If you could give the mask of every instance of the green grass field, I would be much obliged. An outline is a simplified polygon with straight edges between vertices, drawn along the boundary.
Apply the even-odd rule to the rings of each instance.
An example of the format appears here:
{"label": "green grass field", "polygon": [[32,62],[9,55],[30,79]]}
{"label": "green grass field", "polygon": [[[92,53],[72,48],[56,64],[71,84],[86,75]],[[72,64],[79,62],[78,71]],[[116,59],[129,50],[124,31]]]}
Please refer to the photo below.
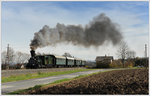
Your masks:
{"label": "green grass field", "polygon": [[46,73],[42,72],[44,73],[40,72],[29,74],[25,74],[13,76],[6,77],[2,77],[2,80],[1,78],[2,82],[3,83],[10,82],[14,81],[25,80],[37,78],[47,77],[59,75],[67,74],[71,74],[72,73],[84,71],[92,70],[94,69],[77,69],[73,70],[65,71],[54,72],[50,72]]}

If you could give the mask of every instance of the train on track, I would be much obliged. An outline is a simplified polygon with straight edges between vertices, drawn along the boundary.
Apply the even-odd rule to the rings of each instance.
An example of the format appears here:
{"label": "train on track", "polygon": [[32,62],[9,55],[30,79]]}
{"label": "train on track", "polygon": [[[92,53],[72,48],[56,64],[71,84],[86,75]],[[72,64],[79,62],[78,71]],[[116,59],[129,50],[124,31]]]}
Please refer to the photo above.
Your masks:
{"label": "train on track", "polygon": [[26,68],[32,68],[30,69],[37,68],[46,68],[57,67],[55,68],[62,67],[80,67],[85,66],[86,61],[78,58],[66,57],[62,56],[58,56],[50,54],[44,55],[36,55],[34,50],[29,51],[31,52],[31,57],[28,62],[26,66]]}

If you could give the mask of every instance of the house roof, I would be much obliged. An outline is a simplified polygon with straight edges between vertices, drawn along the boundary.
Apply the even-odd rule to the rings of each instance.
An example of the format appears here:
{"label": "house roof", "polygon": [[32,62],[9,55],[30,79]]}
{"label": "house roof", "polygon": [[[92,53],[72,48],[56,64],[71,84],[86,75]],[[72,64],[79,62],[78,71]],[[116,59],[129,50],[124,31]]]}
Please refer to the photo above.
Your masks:
{"label": "house roof", "polygon": [[100,61],[104,59],[108,59],[113,60],[113,56],[97,56],[95,60],[98,61]]}

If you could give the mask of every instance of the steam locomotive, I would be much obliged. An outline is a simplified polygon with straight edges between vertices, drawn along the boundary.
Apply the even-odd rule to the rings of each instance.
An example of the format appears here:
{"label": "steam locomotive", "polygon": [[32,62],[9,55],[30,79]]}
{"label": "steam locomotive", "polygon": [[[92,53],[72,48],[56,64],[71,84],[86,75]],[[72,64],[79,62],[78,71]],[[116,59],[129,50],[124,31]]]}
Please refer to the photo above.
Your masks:
{"label": "steam locomotive", "polygon": [[30,53],[31,53],[31,57],[28,62],[26,66],[26,68],[32,68],[30,69],[37,68],[46,68],[57,67],[55,68],[62,67],[78,67],[85,66],[86,61],[84,60],[83,60],[76,58],[69,57],[59,56],[54,55],[50,54],[46,55],[36,55],[34,50],[31,50]]}

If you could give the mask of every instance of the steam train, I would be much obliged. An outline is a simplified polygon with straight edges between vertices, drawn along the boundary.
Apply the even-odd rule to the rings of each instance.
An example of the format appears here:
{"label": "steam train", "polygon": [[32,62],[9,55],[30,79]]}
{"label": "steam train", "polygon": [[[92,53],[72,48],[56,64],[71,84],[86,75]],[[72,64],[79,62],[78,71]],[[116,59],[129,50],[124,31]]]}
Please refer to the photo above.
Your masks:
{"label": "steam train", "polygon": [[31,50],[30,53],[31,53],[31,57],[28,62],[26,66],[26,68],[32,68],[30,69],[37,68],[46,68],[57,67],[55,68],[62,67],[74,67],[81,66],[85,66],[86,61],[76,58],[66,57],[62,56],[58,56],[50,54],[46,55],[36,55],[34,50]]}

